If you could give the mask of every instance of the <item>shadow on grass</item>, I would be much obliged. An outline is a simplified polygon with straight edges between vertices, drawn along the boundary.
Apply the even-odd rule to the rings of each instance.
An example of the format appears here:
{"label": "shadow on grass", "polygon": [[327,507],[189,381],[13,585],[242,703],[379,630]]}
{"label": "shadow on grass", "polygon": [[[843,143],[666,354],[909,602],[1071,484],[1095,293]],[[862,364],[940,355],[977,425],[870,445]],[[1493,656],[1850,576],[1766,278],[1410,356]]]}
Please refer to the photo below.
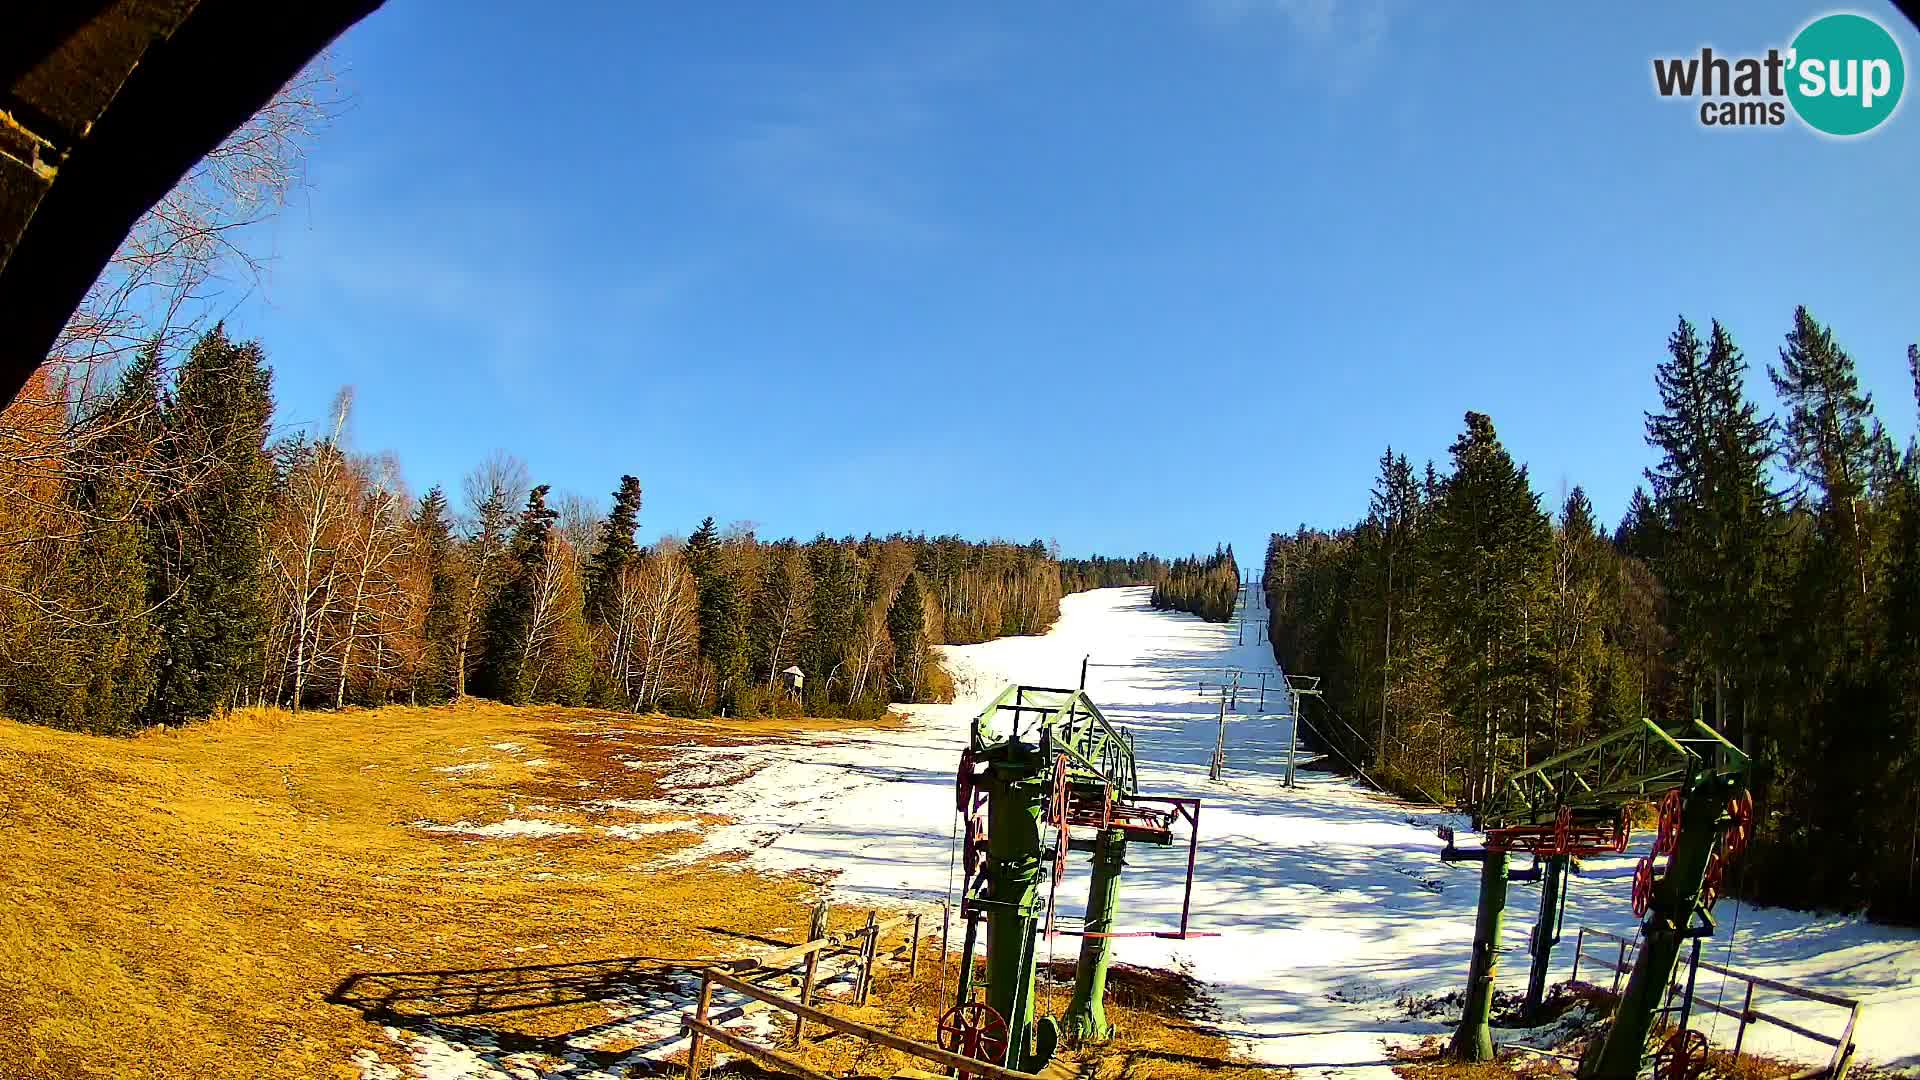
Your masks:
{"label": "shadow on grass", "polygon": [[596,960],[508,967],[357,973],[343,980],[325,1000],[359,1010],[366,1019],[398,1033],[394,1040],[417,1057],[424,1053],[470,1054],[486,1066],[482,1074],[561,1076],[589,1066],[617,1075],[661,1073],[668,1066],[651,1057],[682,1041],[681,1018],[695,1007],[701,983],[700,969],[710,958],[621,957]]}

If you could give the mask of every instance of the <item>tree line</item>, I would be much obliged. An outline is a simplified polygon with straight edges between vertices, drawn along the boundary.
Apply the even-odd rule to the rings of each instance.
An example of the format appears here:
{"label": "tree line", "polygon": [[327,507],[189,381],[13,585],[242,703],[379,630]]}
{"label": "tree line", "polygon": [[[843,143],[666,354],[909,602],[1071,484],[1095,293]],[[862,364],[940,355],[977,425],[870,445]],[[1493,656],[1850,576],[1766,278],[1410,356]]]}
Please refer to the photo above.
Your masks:
{"label": "tree line", "polygon": [[1151,553],[1144,552],[1132,557],[1093,556],[1088,558],[1072,558],[1059,560],[1064,593],[1068,594],[1102,588],[1155,585],[1166,577],[1169,571],[1168,560]]}
{"label": "tree line", "polygon": [[1218,546],[1212,555],[1179,557],[1169,564],[1165,575],[1154,582],[1150,603],[1155,609],[1184,611],[1209,621],[1225,623],[1231,619],[1241,585],[1239,570],[1230,545]]}
{"label": "tree line", "polygon": [[[1549,512],[1484,415],[1469,412],[1444,466],[1416,470],[1404,452],[1384,452],[1365,519],[1345,529],[1273,535],[1264,568],[1275,657],[1290,671],[1322,676],[1325,697],[1315,729],[1336,755],[1401,792],[1472,805],[1514,772],[1635,718],[1706,722],[1752,755],[1759,835],[1731,884],[1745,896],[1768,903],[1866,910],[1879,919],[1920,921],[1920,446],[1896,447],[1859,384],[1855,362],[1829,330],[1801,307],[1767,371],[1782,412],[1767,416],[1747,393],[1748,365],[1729,328],[1680,320],[1654,373],[1661,408],[1646,415],[1646,439],[1655,456],[1617,529],[1606,531],[1578,486]],[[1906,355],[1920,406],[1920,348]]]}
{"label": "tree line", "polygon": [[[1047,546],[907,535],[761,541],[749,526],[717,527],[710,517],[684,538],[637,545],[643,488],[634,476],[621,477],[604,512],[590,500],[532,483],[522,462],[499,452],[466,477],[457,503],[438,486],[413,496],[393,455],[357,453],[350,444],[351,393],[342,392],[319,431],[273,436],[272,372],[258,343],[236,342],[217,326],[176,358],[159,344],[141,351],[104,387],[78,384],[72,369],[51,364],[0,418],[0,710],[14,718],[103,733],[180,723],[246,703],[300,708],[443,702],[471,695],[512,703],[548,702],[689,713],[878,715],[889,702],[950,695],[932,646],[1043,632],[1058,616],[1061,569]],[[788,669],[799,669],[801,693],[789,693]]]}

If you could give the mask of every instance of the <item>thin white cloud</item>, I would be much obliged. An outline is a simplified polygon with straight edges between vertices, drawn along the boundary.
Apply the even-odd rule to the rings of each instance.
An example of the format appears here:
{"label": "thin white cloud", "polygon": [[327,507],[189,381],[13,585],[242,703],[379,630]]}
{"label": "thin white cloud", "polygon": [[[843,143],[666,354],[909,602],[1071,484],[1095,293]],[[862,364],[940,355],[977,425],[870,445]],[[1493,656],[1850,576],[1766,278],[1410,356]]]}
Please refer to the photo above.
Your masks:
{"label": "thin white cloud", "polygon": [[1392,0],[1200,0],[1200,9],[1211,23],[1234,32],[1246,32],[1264,25],[1284,26],[1300,74],[1320,83],[1335,93],[1347,93],[1369,80],[1378,69],[1386,47],[1392,16]]}
{"label": "thin white cloud", "polygon": [[938,241],[944,233],[935,196],[904,162],[916,142],[937,139],[941,113],[939,94],[952,87],[982,80],[992,72],[1003,45],[1000,39],[977,31],[941,33],[854,68],[827,72],[784,70],[750,72],[744,80],[760,91],[745,103],[752,120],[725,144],[725,165],[748,189],[803,222],[852,241],[886,247],[915,247]]}

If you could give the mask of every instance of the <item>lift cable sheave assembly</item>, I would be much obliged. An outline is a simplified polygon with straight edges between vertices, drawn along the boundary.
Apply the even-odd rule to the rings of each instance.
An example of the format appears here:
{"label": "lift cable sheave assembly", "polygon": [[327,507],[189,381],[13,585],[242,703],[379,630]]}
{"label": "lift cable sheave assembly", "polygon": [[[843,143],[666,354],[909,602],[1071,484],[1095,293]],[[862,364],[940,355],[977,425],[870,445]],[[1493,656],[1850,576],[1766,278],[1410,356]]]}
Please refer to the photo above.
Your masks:
{"label": "lift cable sheave assembly", "polygon": [[[1647,1040],[1685,941],[1712,934],[1711,908],[1721,892],[1726,864],[1743,851],[1753,831],[1752,803],[1744,787],[1749,759],[1719,733],[1697,720],[1667,730],[1644,718],[1509,777],[1476,811],[1487,842],[1481,850],[1456,849],[1451,830],[1442,829],[1444,860],[1481,862],[1482,874],[1473,952],[1463,1014],[1449,1051],[1461,1060],[1482,1061],[1493,1058],[1490,1018],[1499,940],[1509,880],[1542,880],[1541,904],[1530,947],[1532,962],[1522,1013],[1530,1021],[1538,1015],[1564,903],[1564,879],[1573,858],[1625,853],[1631,837],[1629,804],[1657,800],[1661,821],[1652,852],[1637,863],[1632,903],[1645,939],[1605,1037],[1591,1045],[1579,1071],[1583,1080],[1633,1080],[1645,1062]],[[1656,1059],[1663,1080],[1686,1080],[1702,1059],[1695,1041],[1678,1029]],[[1509,874],[1509,855],[1516,852],[1534,855],[1531,871]],[[1663,872],[1655,876],[1658,858],[1665,858]]]}
{"label": "lift cable sheave assembly", "polygon": [[[956,780],[956,807],[963,817],[961,915],[965,924],[958,993],[942,1025],[964,1039],[967,1025],[978,1021],[1004,1031],[1004,1065],[1031,1072],[1045,1066],[1058,1044],[1061,1026],[1051,1017],[1034,1018],[1038,939],[1072,935],[1082,940],[1074,990],[1063,1019],[1070,1034],[1081,1039],[1102,1040],[1111,1034],[1102,1002],[1113,939],[1126,936],[1189,937],[1188,920],[1197,847],[1199,800],[1140,795],[1133,738],[1112,724],[1083,691],[1018,685],[1008,687],[974,719]],[[1178,930],[1116,932],[1120,878],[1128,842],[1173,846],[1175,826],[1187,826],[1186,888]],[[1054,911],[1070,852],[1091,852],[1093,873],[1083,926],[1069,929]],[[984,1008],[974,998],[972,957],[984,922],[987,971]]]}

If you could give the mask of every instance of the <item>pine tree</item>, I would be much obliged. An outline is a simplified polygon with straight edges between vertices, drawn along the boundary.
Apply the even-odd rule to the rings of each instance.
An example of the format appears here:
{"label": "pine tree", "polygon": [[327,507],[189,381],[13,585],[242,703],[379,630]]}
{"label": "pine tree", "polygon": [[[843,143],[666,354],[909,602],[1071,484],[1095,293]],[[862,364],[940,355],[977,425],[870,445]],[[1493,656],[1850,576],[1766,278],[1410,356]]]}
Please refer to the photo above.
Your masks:
{"label": "pine tree", "polygon": [[684,553],[689,569],[697,579],[703,579],[716,571],[719,544],[718,531],[713,517],[708,516],[686,541]]}
{"label": "pine tree", "polygon": [[1590,502],[1583,489],[1575,485],[1563,505],[1553,540],[1548,620],[1548,731],[1543,753],[1551,755],[1583,741],[1597,708],[1606,711],[1598,702],[1606,659],[1606,643],[1603,636],[1607,579],[1615,557],[1600,536]]}
{"label": "pine tree", "polygon": [[746,668],[747,642],[745,623],[747,602],[738,583],[722,564],[722,545],[713,518],[709,516],[688,540],[685,555],[690,570],[694,576],[699,602],[700,653],[713,677],[713,692],[717,707],[726,708],[733,704]]}
{"label": "pine tree", "polygon": [[1661,462],[1647,473],[1664,538],[1655,568],[1673,598],[1674,630],[1689,663],[1706,675],[1712,692],[1714,724],[1730,732],[1729,689],[1753,697],[1768,660],[1757,653],[1775,619],[1767,578],[1777,538],[1770,517],[1778,503],[1767,483],[1766,466],[1772,454],[1773,426],[1744,395],[1745,362],[1725,328],[1716,322],[1704,348],[1691,324],[1682,318],[1655,377],[1665,411],[1647,415],[1647,439],[1661,454]]}
{"label": "pine tree", "polygon": [[737,582],[726,573],[716,573],[709,576],[699,589],[699,617],[702,655],[711,667],[715,680],[716,703],[723,708],[733,706],[746,665],[745,605]]}
{"label": "pine tree", "polygon": [[549,546],[556,514],[545,502],[551,486],[542,484],[531,489],[513,534],[507,557],[508,573],[504,583],[484,615],[485,648],[473,681],[475,693],[509,704],[522,703],[529,691],[527,664],[532,614],[550,554]]}
{"label": "pine tree", "polygon": [[1536,656],[1535,637],[1542,627],[1541,597],[1550,530],[1523,467],[1517,466],[1498,438],[1489,417],[1471,411],[1465,415],[1466,429],[1450,447],[1454,469],[1440,484],[1440,493],[1433,506],[1424,555],[1436,631],[1450,659],[1447,694],[1454,718],[1473,732],[1476,759],[1470,778],[1470,797],[1477,801],[1497,783],[1501,736],[1523,736],[1531,714],[1531,672]]}
{"label": "pine tree", "polygon": [[518,460],[497,452],[468,477],[465,495],[472,514],[462,551],[463,573],[460,580],[459,612],[454,663],[455,698],[466,696],[470,679],[486,652],[487,615],[511,569],[506,566],[515,520],[512,504],[525,485],[525,468]]}
{"label": "pine tree", "polygon": [[1801,482],[1800,498],[1805,501],[1809,490],[1824,536],[1850,550],[1853,567],[1850,584],[1859,586],[1854,601],[1856,607],[1868,594],[1868,546],[1862,504],[1866,491],[1872,452],[1882,433],[1873,417],[1872,396],[1860,389],[1853,359],[1834,342],[1831,331],[1814,321],[1803,305],[1795,310],[1794,326],[1780,352],[1780,367],[1769,367],[1770,378],[1787,411],[1781,439],[1782,460]]}
{"label": "pine tree", "polygon": [[447,499],[437,484],[420,499],[415,512],[415,526],[426,591],[422,633],[425,647],[424,667],[416,695],[423,703],[434,704],[448,700],[456,691],[455,667],[458,649],[460,576]]}
{"label": "pine tree", "polygon": [[754,635],[753,650],[756,677],[764,671],[766,688],[775,688],[780,671],[794,664],[801,654],[809,630],[813,585],[808,560],[789,540],[778,546],[766,561],[762,583],[757,593],[752,629]]}
{"label": "pine tree", "polygon": [[1379,536],[1379,572],[1383,582],[1380,600],[1382,631],[1381,669],[1378,732],[1374,749],[1376,764],[1384,768],[1388,761],[1388,701],[1393,672],[1395,616],[1402,602],[1407,556],[1412,543],[1414,518],[1420,501],[1410,464],[1404,453],[1396,456],[1389,445],[1379,461],[1380,472],[1369,508],[1369,523]]}
{"label": "pine tree", "polygon": [[264,447],[272,411],[271,372],[257,343],[234,344],[218,325],[196,343],[179,370],[174,389],[163,410],[159,456],[173,476],[192,479],[183,493],[165,503],[149,527],[148,594],[163,647],[155,684],[142,712],[150,723],[178,723],[225,709],[258,659],[265,632],[262,528],[269,504],[273,467]]}
{"label": "pine tree", "polygon": [[587,564],[583,586],[585,591],[585,609],[590,622],[603,624],[608,621],[613,595],[625,569],[639,552],[635,537],[642,500],[642,490],[636,477],[624,474],[613,496],[613,507],[603,524],[598,546]]}
{"label": "pine tree", "polygon": [[895,688],[902,700],[917,701],[920,693],[925,649],[925,611],[923,595],[917,574],[910,572],[896,593],[887,613],[888,630],[893,650],[893,665]]}
{"label": "pine tree", "polygon": [[809,557],[813,587],[810,617],[811,633],[803,654],[808,658],[802,665],[807,674],[810,698],[830,699],[844,661],[852,646],[856,628],[855,612],[859,582],[859,571],[855,555],[848,547],[821,537],[812,544]]}

